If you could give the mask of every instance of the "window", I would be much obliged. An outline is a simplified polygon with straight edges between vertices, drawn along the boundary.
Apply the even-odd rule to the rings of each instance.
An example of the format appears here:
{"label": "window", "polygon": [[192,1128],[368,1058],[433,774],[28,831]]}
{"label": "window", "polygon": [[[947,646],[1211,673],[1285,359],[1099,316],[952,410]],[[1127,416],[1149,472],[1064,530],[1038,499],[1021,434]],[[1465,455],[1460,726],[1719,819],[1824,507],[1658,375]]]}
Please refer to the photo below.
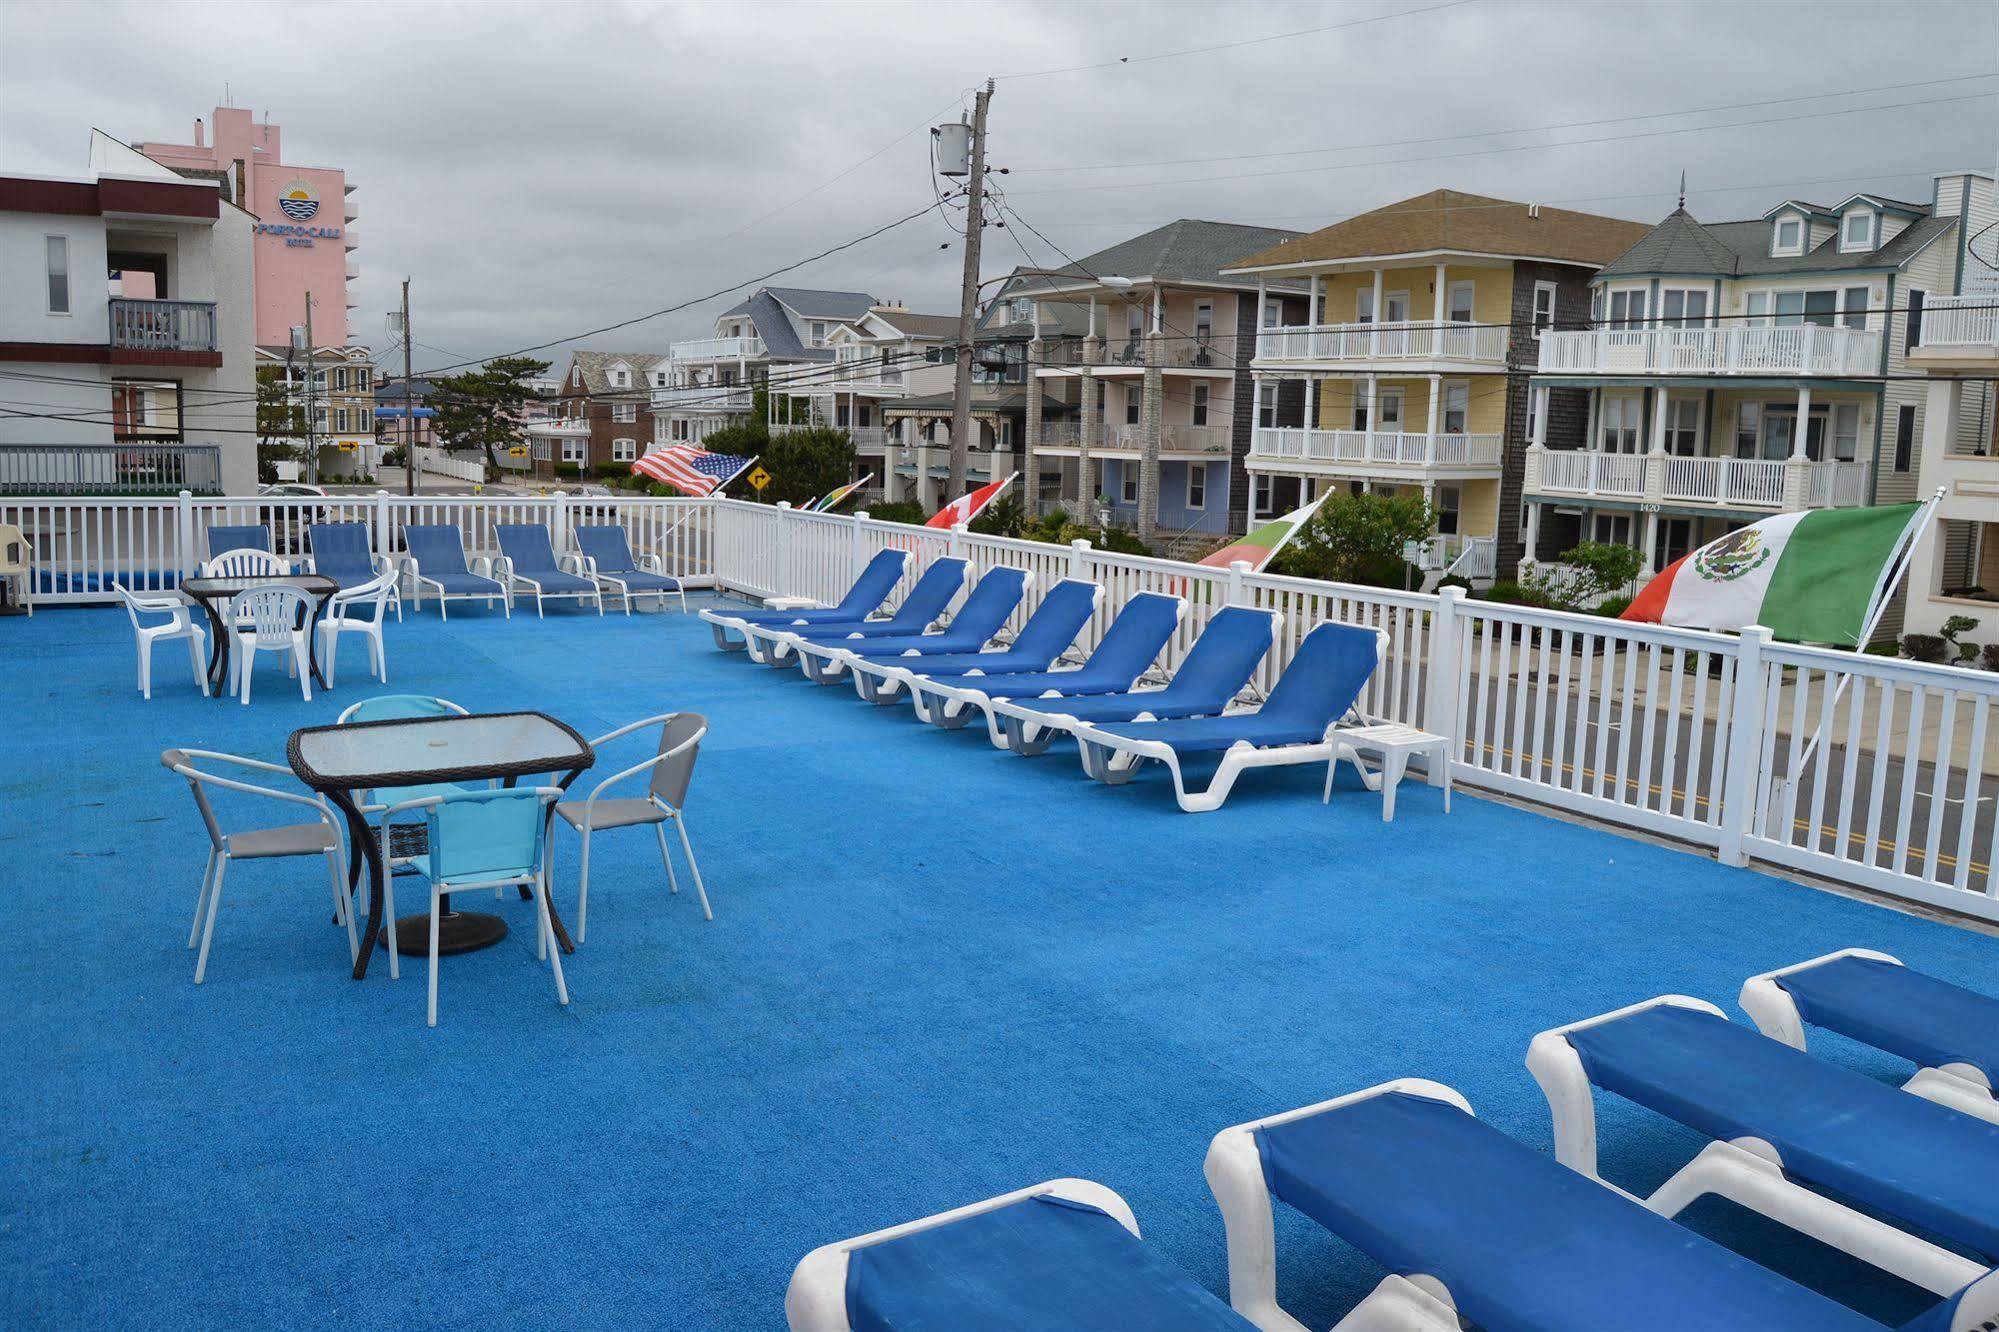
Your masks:
{"label": "window", "polygon": [[1842,251],[1855,251],[1871,249],[1873,245],[1875,216],[1870,210],[1855,210],[1845,215],[1843,221],[1841,247]]}
{"label": "window", "polygon": [[1196,305],[1194,328],[1194,336],[1198,347],[1207,348],[1212,336],[1213,306],[1212,301],[1199,301]]}
{"label": "window", "polygon": [[1277,403],[1277,384],[1273,382],[1264,382],[1257,387],[1257,424],[1259,428],[1272,428],[1276,427]]}
{"label": "window", "polygon": [[1801,253],[1803,248],[1803,220],[1795,216],[1778,219],[1773,234],[1772,255],[1793,255]]}
{"label": "window", "polygon": [[69,268],[69,249],[67,236],[53,235],[45,237],[47,312],[53,314],[71,314]]}
{"label": "window", "polygon": [[1860,416],[1860,405],[1852,403],[1834,404],[1831,413],[1832,436],[1833,440],[1832,456],[1836,461],[1849,462],[1857,460]]}
{"label": "window", "polygon": [[1705,323],[1708,311],[1709,291],[1702,289],[1668,289],[1661,292],[1660,309],[1661,323],[1673,327],[1699,327]]}
{"label": "window", "polygon": [[1912,469],[1916,422],[1916,407],[1912,404],[1902,404],[1898,409],[1893,462],[1893,471],[1904,474]]}
{"label": "window", "polygon": [[1280,327],[1280,309],[1278,305],[1265,300],[1262,313],[1261,326],[1266,329],[1274,329]]}
{"label": "window", "polygon": [[[1379,417],[1375,429],[1382,431],[1401,431],[1404,418],[1404,390],[1400,388],[1377,388],[1377,400],[1379,404]],[[1364,431],[1368,428],[1369,406],[1362,382],[1355,385],[1353,428],[1357,431]]]}
{"label": "window", "polygon": [[1031,323],[1034,318],[1034,303],[1031,298],[1021,297],[1011,298],[1011,321],[1018,323]]}
{"label": "window", "polygon": [[575,438],[565,438],[562,442],[562,461],[566,463],[580,463],[585,457],[585,442]]}
{"label": "window", "polygon": [[1467,428],[1469,385],[1464,382],[1443,384],[1442,427],[1445,433],[1464,433]]}
{"label": "window", "polygon": [[823,345],[826,335],[826,325],[824,321],[813,321],[809,324],[811,341],[814,346]]}
{"label": "window", "polygon": [[1197,427],[1205,427],[1208,423],[1210,390],[1208,385],[1196,385],[1192,391],[1191,424]]}
{"label": "window", "polygon": [[1921,339],[1922,319],[1925,302],[1925,292],[1912,289],[1908,294],[1905,333],[1905,352],[1913,349],[1919,345]]}
{"label": "window", "polygon": [[1635,288],[1611,291],[1608,298],[1608,325],[1616,329],[1641,329],[1646,317],[1647,293],[1645,289]]}
{"label": "window", "polygon": [[1467,281],[1451,283],[1448,288],[1447,303],[1447,317],[1450,322],[1469,323],[1473,321],[1473,312],[1475,293],[1475,283]]}
{"label": "window", "polygon": [[1628,454],[1639,452],[1642,419],[1642,399],[1639,395],[1605,394],[1601,400],[1598,444],[1601,451]]}
{"label": "window", "polygon": [[1207,467],[1201,464],[1189,465],[1187,472],[1187,491],[1186,508],[1197,511],[1205,509],[1207,485]]}
{"label": "window", "polygon": [[1437,485],[1433,493],[1433,505],[1436,515],[1436,532],[1445,535],[1458,534],[1461,503],[1461,487],[1454,485]]}
{"label": "window", "polygon": [[343,391],[348,388],[346,367],[337,367],[333,372],[332,388]]}
{"label": "window", "polygon": [[373,434],[374,429],[374,413],[372,409],[364,408],[360,410],[360,432]]}
{"label": "window", "polygon": [[1749,293],[1746,300],[1746,325],[1752,327],[1766,327],[1770,325],[1771,305],[1771,293],[1763,291]]}
{"label": "window", "polygon": [[334,410],[334,429],[336,433],[346,434],[349,429],[349,410],[345,407],[339,407]]}
{"label": "window", "polygon": [[612,456],[614,461],[623,462],[634,461],[637,457],[637,440],[629,438],[620,438],[612,440]]}
{"label": "window", "polygon": [[609,380],[612,388],[625,388],[629,386],[629,371],[620,368],[609,371]]}
{"label": "window", "polygon": [[1365,324],[1374,322],[1374,292],[1372,286],[1364,286],[1356,292],[1356,323]]}
{"label": "window", "polygon": [[1554,282],[1538,281],[1534,285],[1531,321],[1532,335],[1537,337],[1545,330],[1551,329],[1554,325],[1557,293],[1557,286]]}
{"label": "window", "polygon": [[1125,424],[1129,426],[1136,426],[1140,423],[1141,393],[1127,388],[1125,394]]}
{"label": "window", "polygon": [[615,423],[635,423],[637,418],[637,406],[635,402],[624,401],[615,403],[612,407],[612,418]]}
{"label": "window", "polygon": [[1665,447],[1668,453],[1684,457],[1698,456],[1703,402],[1699,399],[1669,399],[1667,406]]}
{"label": "window", "polygon": [[1658,521],[1653,556],[1655,569],[1663,569],[1689,553],[1692,545],[1692,521],[1686,518],[1662,518]]}
{"label": "window", "polygon": [[1143,333],[1144,310],[1140,305],[1134,303],[1126,305],[1127,342],[1135,346]]}
{"label": "window", "polygon": [[1757,456],[1761,414],[1759,403],[1745,402],[1738,407],[1735,452],[1737,459],[1752,459]]}
{"label": "window", "polygon": [[1596,513],[1592,516],[1591,539],[1602,544],[1631,544],[1631,514]]}
{"label": "window", "polygon": [[1866,286],[1845,288],[1842,299],[1842,324],[1849,329],[1864,330],[1868,322],[1867,311],[1870,299],[1870,289]]}
{"label": "window", "polygon": [[1120,468],[1120,492],[1121,502],[1128,505],[1134,505],[1138,502],[1139,468],[1137,464],[1127,461]]}
{"label": "window", "polygon": [[1526,413],[1526,438],[1531,443],[1539,439],[1539,412],[1542,393],[1530,387],[1527,394]]}
{"label": "window", "polygon": [[1253,512],[1257,514],[1267,513],[1271,508],[1271,477],[1264,473],[1256,473],[1253,479]]}
{"label": "window", "polygon": [[364,391],[372,390],[373,386],[372,368],[363,367],[355,371],[357,388]]}

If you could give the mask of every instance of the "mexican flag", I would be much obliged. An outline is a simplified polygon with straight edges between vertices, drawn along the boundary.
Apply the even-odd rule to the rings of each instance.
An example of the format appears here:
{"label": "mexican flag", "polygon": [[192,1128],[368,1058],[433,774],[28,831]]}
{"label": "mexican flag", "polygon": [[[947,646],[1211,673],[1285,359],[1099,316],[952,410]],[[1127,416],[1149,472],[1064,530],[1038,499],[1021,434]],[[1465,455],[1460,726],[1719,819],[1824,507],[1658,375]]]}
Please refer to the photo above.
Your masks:
{"label": "mexican flag", "polygon": [[1920,527],[1927,504],[1912,504],[1778,514],[1730,533],[1676,561],[1649,583],[1619,618],[1681,627],[1734,631],[1759,623],[1781,640],[1856,646],[1876,605],[1888,595],[1902,553]]}
{"label": "mexican flag", "polygon": [[1324,494],[1311,503],[1282,516],[1268,521],[1238,540],[1198,561],[1200,565],[1227,569],[1235,561],[1248,562],[1252,572],[1261,571],[1282,547],[1295,537],[1324,501]]}
{"label": "mexican flag", "polygon": [[924,523],[926,527],[949,529],[956,525],[970,522],[1018,476],[1017,472],[1002,480],[991,483],[965,495],[946,505]]}

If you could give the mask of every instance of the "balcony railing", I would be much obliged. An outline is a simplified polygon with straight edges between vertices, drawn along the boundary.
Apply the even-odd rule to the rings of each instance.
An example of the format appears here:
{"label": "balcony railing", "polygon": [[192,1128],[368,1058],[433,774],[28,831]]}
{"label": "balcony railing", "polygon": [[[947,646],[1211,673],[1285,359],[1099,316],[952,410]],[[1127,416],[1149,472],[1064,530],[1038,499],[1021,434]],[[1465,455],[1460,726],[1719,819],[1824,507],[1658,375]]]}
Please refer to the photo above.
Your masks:
{"label": "balcony railing", "polygon": [[182,490],[206,494],[219,493],[221,486],[218,446],[159,445],[0,445],[0,495],[124,495],[175,494]]}
{"label": "balcony railing", "polygon": [[651,391],[650,404],[652,411],[671,411],[725,414],[749,411],[753,404],[753,391],[745,385],[693,385],[655,389]]}
{"label": "balcony railing", "polygon": [[1590,450],[1528,450],[1525,487],[1532,493],[1641,500],[1679,504],[1711,504],[1719,507],[1762,509],[1849,507],[1865,504],[1870,466],[1862,461],[1775,459],[1612,453]]}
{"label": "balcony railing", "polygon": [[670,344],[669,358],[676,361],[710,361],[743,359],[760,357],[765,354],[765,347],[760,337],[744,336],[686,340]]}
{"label": "balcony railing", "polygon": [[557,437],[584,437],[590,433],[590,423],[584,418],[549,418],[528,422],[526,428],[530,434]]}
{"label": "balcony railing", "polygon": [[214,302],[112,298],[110,302],[110,345],[115,348],[136,350],[213,352],[217,349],[216,328],[216,306]]}
{"label": "balcony railing", "polygon": [[1668,456],[1664,462],[1663,497],[1672,500],[1778,507],[1783,503],[1786,464],[1779,460]]}
{"label": "balcony railing", "polygon": [[1880,374],[1881,334],[1875,331],[1805,325],[1758,327],[1738,326],[1711,328],[1600,329],[1544,332],[1540,338],[1539,369],[1541,373],[1736,375],[1800,374],[1838,376],[1862,376]]}
{"label": "balcony railing", "polygon": [[895,391],[904,387],[906,372],[900,369],[883,369],[877,362],[837,361],[834,376],[824,384],[824,388],[833,391]]}
{"label": "balcony railing", "polygon": [[1806,503],[1812,507],[1856,507],[1866,504],[1869,467],[1865,462],[1822,461],[1808,464]]}
{"label": "balcony railing", "polygon": [[1256,361],[1265,365],[1287,364],[1434,361],[1504,364],[1509,332],[1503,327],[1470,324],[1398,321],[1392,322],[1299,326],[1263,330],[1258,339]]}
{"label": "balcony railing", "polygon": [[1484,434],[1333,430],[1310,430],[1299,427],[1258,427],[1253,436],[1252,459],[1328,463],[1384,464],[1415,468],[1437,466],[1498,468],[1504,443],[1500,434]]}
{"label": "balcony railing", "polygon": [[[1226,456],[1230,450],[1229,432],[1219,427],[1167,423],[1160,427],[1160,451],[1162,455],[1203,455]],[[1094,448],[1106,452],[1139,453],[1145,447],[1139,427],[1120,423],[1106,423]],[[1043,424],[1040,447],[1066,449],[1081,448],[1081,425],[1075,421],[1058,421]]]}
{"label": "balcony railing", "polygon": [[1641,496],[1645,489],[1646,459],[1644,455],[1607,453],[1598,451],[1553,451],[1544,455],[1541,483],[1544,490],[1608,496]]}
{"label": "balcony railing", "polygon": [[1991,291],[1954,296],[1932,297],[1922,312],[1919,348],[1973,347],[1989,350],[1999,346],[1999,288]]}
{"label": "balcony railing", "polygon": [[889,444],[889,434],[885,426],[854,427],[848,431],[855,449],[873,452],[885,452]]}

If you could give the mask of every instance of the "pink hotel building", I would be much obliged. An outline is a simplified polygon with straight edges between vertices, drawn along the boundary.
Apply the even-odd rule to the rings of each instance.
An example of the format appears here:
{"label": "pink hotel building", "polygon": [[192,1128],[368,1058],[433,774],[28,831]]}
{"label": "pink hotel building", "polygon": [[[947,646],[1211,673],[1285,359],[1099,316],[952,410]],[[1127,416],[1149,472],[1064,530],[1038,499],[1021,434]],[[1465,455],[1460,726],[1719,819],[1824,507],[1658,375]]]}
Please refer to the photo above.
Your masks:
{"label": "pink hotel building", "polygon": [[192,144],[140,143],[135,146],[148,157],[175,170],[212,176],[223,182],[227,196],[254,214],[255,342],[262,347],[281,348],[290,342],[290,328],[304,324],[307,292],[313,296],[313,340],[318,348],[345,348],[349,338],[347,283],[359,273],[351,254],[359,242],[351,224],[357,216],[342,169],[286,165],[280,150],[280,126],[255,122],[247,109],[220,107],[213,110],[212,135],[196,120]]}

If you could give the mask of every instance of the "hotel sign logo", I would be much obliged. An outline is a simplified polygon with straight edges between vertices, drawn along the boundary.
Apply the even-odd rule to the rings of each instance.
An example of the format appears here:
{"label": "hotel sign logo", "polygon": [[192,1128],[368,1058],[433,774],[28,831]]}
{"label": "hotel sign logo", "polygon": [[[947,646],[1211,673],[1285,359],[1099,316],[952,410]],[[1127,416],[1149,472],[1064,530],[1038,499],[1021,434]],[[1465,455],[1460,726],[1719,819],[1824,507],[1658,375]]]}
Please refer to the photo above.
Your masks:
{"label": "hotel sign logo", "polygon": [[311,248],[317,240],[339,240],[343,234],[339,226],[309,225],[316,217],[320,207],[319,196],[304,180],[294,180],[279,191],[278,205],[287,222],[258,222],[254,229],[257,234],[279,237],[287,247]]}
{"label": "hotel sign logo", "polygon": [[280,191],[278,199],[279,207],[286,217],[297,223],[309,222],[316,216],[319,206],[318,197],[308,184],[300,180],[294,180]]}

